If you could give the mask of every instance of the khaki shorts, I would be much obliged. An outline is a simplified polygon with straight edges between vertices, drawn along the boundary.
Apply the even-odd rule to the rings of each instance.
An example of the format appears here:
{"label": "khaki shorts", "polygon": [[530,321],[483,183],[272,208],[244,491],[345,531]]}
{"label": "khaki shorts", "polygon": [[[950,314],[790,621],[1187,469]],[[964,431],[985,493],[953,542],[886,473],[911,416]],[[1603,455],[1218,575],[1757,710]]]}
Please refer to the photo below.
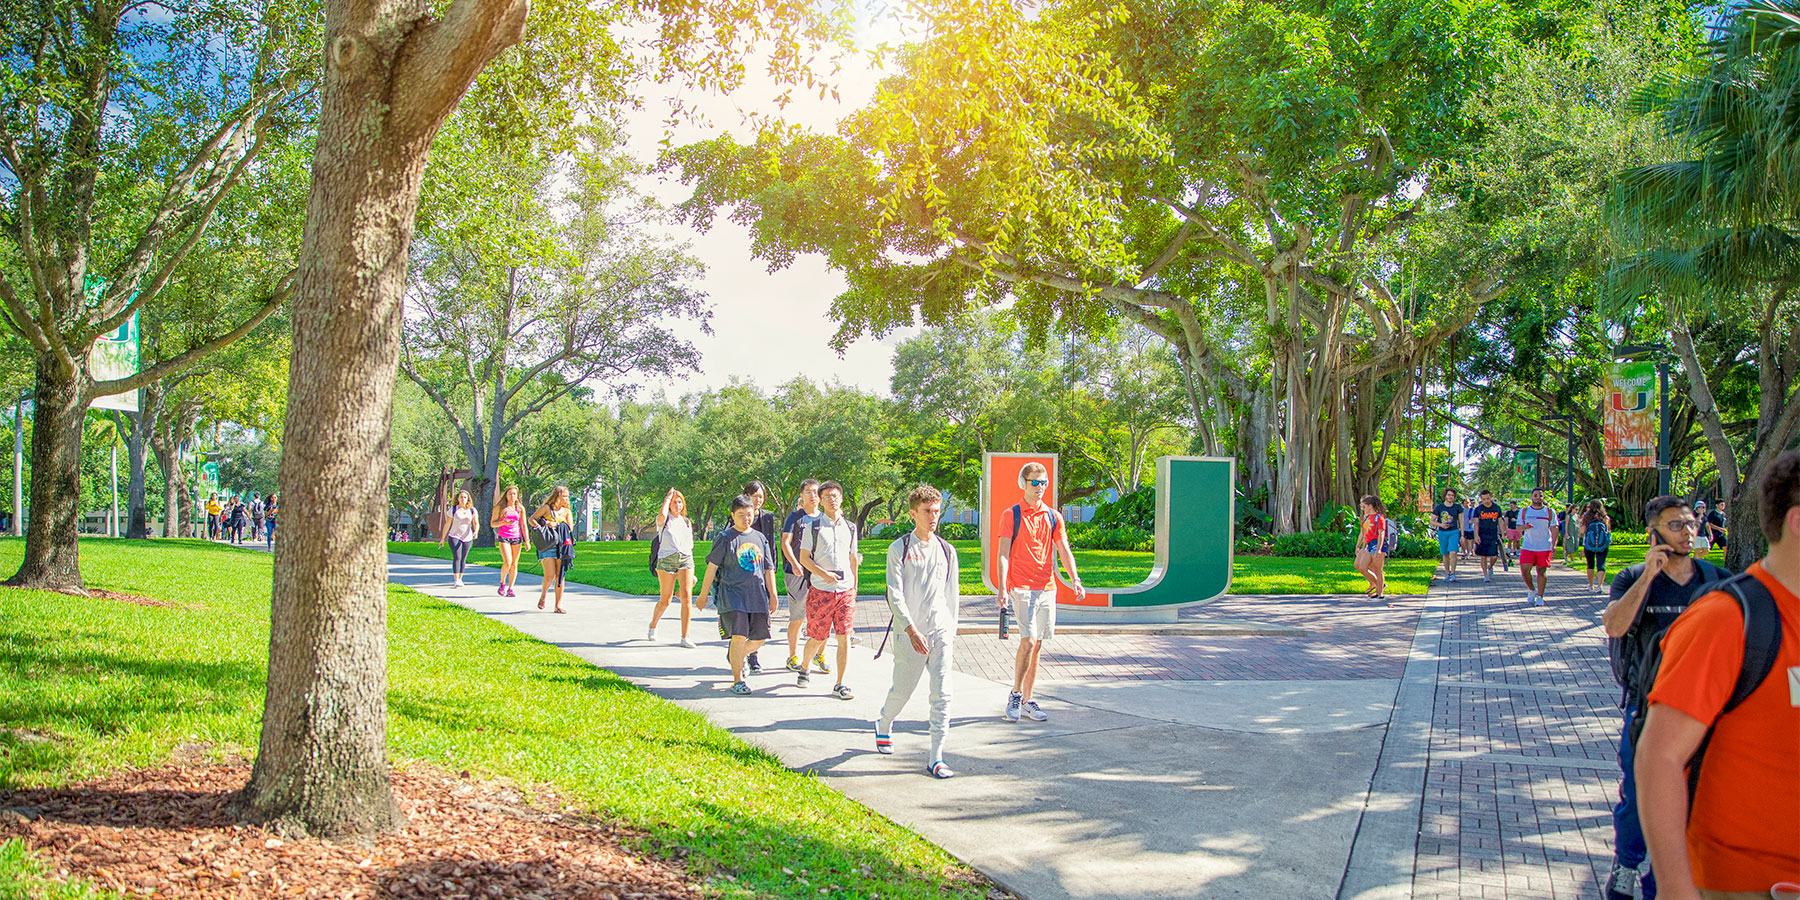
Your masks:
{"label": "khaki shorts", "polygon": [[673,553],[659,557],[656,563],[656,571],[674,574],[684,570],[693,570],[693,560],[691,554],[681,553]]}
{"label": "khaki shorts", "polygon": [[1021,637],[1033,640],[1047,640],[1054,636],[1057,589],[1053,588],[1045,590],[1013,589],[1009,594],[1011,609]]}

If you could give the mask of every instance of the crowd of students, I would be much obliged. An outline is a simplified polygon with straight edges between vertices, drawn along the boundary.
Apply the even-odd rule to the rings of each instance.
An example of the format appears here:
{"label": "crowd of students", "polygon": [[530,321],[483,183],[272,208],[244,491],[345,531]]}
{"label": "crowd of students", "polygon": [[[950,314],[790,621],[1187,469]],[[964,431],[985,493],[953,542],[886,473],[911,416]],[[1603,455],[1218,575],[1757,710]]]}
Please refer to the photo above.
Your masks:
{"label": "crowd of students", "polygon": [[[1559,545],[1564,548],[1566,561],[1573,545],[1565,541],[1567,521],[1549,502],[1544,489],[1533,490],[1526,505],[1509,499],[1503,509],[1490,489],[1479,490],[1475,504],[1465,506],[1456,490],[1447,488],[1431,510],[1429,527],[1437,543],[1441,567],[1447,582],[1459,581],[1459,563],[1473,561],[1479,566],[1482,582],[1491,582],[1496,564],[1506,570],[1516,558],[1529,605],[1540,606],[1546,602],[1548,568]],[[1379,497],[1363,497],[1355,568],[1369,583],[1367,595],[1376,599],[1386,597],[1385,561],[1397,546],[1398,532]],[[1592,498],[1575,513],[1576,535],[1585,559],[1588,591],[1597,594],[1607,583],[1607,558],[1612,542],[1612,520],[1602,501]],[[1722,508],[1709,511],[1705,500],[1694,503],[1698,531],[1692,548],[1700,559],[1715,547],[1723,552],[1729,537]]]}
{"label": "crowd of students", "polygon": [[[729,504],[730,521],[697,559],[696,530],[681,490],[669,489],[658,512],[649,563],[660,584],[645,639],[656,642],[660,623],[673,604],[679,609],[680,647],[696,648],[691,631],[694,612],[714,605],[731,675],[730,693],[751,696],[749,677],[764,670],[757,654],[773,636],[774,617],[786,597],[787,666],[799,688],[809,688],[813,675],[835,675],[829,695],[847,701],[856,696],[847,679],[862,557],[855,523],[844,514],[844,488],[838,482],[807,479],[780,526],[766,504],[770,492],[761,482],[751,480]],[[925,770],[939,779],[955,776],[944,757],[950,719],[950,684],[960,603],[961,568],[957,549],[937,534],[944,498],[935,488],[920,485],[907,498],[912,528],[886,547],[884,573],[887,604],[893,648],[892,682],[872,732],[876,752],[893,753],[893,725],[922,680],[928,680],[930,746]],[[998,573],[1008,611],[1019,624],[1014,680],[1000,715],[1008,721],[1049,719],[1032,695],[1043,645],[1055,636],[1057,559],[1078,596],[1084,592],[1062,517],[1043,500],[1050,480],[1043,464],[1025,463],[1017,474],[1023,500],[997,522]],[[553,612],[563,613],[563,576],[572,560],[572,525],[566,488],[559,488],[529,513],[516,487],[507,487],[488,520],[501,552],[500,595],[513,597],[519,562],[532,528],[555,530],[537,553],[544,566],[538,609],[554,596]],[[454,585],[462,586],[468,552],[478,532],[478,516],[468,491],[458,491],[447,512],[440,543],[450,546]],[[826,644],[834,644],[835,668],[824,658]],[[704,563],[698,592],[693,591],[698,564]]]}
{"label": "crowd of students", "polygon": [[272,549],[279,510],[279,494],[272,492],[265,497],[259,493],[253,493],[249,500],[229,495],[209,494],[204,505],[207,517],[207,537],[212,540],[227,540],[235,544],[262,540]]}

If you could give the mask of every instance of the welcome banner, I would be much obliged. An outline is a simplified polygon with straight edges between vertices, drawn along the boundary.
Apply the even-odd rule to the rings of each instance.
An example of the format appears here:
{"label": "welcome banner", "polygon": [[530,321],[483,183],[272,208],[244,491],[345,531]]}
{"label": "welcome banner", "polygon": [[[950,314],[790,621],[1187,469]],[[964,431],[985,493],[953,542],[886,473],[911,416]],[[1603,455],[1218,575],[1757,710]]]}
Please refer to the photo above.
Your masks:
{"label": "welcome banner", "polygon": [[1603,413],[1605,466],[1610,469],[1651,468],[1655,466],[1659,422],[1656,407],[1656,367],[1652,362],[1624,362],[1615,364],[1609,372]]}

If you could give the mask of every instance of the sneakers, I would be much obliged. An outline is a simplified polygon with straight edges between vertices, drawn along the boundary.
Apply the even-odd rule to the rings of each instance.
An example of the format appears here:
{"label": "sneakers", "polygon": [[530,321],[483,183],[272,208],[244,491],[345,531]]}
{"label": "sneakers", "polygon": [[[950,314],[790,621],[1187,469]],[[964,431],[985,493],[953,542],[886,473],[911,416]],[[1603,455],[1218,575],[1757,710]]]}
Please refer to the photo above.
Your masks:
{"label": "sneakers", "polygon": [[655,642],[657,639],[657,631],[655,627],[652,627],[647,630],[646,640],[650,642]]}
{"label": "sneakers", "polygon": [[845,684],[839,683],[833,687],[832,693],[837,699],[844,700],[850,700],[854,698],[854,694]]}
{"label": "sneakers", "polygon": [[688,638],[684,637],[679,642],[679,646],[689,649],[697,649],[697,644]]}
{"label": "sneakers", "polygon": [[1483,583],[1491,583],[1492,579],[1491,574],[1484,574],[1483,579]]}
{"label": "sneakers", "polygon": [[801,665],[798,657],[794,655],[790,655],[787,659],[786,666],[787,670],[794,672],[801,673],[807,670]]}
{"label": "sneakers", "polygon": [[1002,717],[1008,722],[1017,722],[1020,718],[1022,710],[1022,695],[1018,692],[1011,692]]}
{"label": "sneakers", "polygon": [[927,768],[928,773],[934,777],[940,779],[948,779],[954,777],[956,773],[941,760],[938,760],[931,763]]}
{"label": "sneakers", "polygon": [[813,663],[816,669],[819,674],[831,674],[831,671],[826,662],[822,652],[816,654]]}
{"label": "sneakers", "polygon": [[1447,582],[1454,583],[1458,581],[1458,577],[1455,572],[1451,572],[1447,574]]}
{"label": "sneakers", "polygon": [[759,673],[763,670],[758,658],[757,653],[753,652],[746,657],[746,664],[747,668],[750,673]]}
{"label": "sneakers", "polygon": [[808,687],[810,680],[810,676],[807,671],[803,670],[798,673],[796,680],[796,686],[802,688]]}
{"label": "sneakers", "polygon": [[1635,900],[1643,896],[1642,879],[1641,873],[1637,869],[1626,867],[1616,862],[1614,868],[1604,885],[1606,900]]}
{"label": "sneakers", "polygon": [[730,692],[737,695],[748,695],[752,693],[746,682],[742,681],[736,681],[730,689]]}
{"label": "sneakers", "polygon": [[1047,721],[1048,715],[1039,706],[1034,700],[1030,701],[1024,701],[1023,705],[1023,714],[1034,721]]}

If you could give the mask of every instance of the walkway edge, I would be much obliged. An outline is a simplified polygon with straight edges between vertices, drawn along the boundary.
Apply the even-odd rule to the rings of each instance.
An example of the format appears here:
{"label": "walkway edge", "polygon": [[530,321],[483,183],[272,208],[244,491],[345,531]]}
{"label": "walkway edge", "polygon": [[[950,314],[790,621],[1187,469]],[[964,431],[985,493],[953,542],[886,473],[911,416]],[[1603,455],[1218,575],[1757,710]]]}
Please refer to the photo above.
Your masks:
{"label": "walkway edge", "polygon": [[1401,680],[1353,842],[1350,857],[1337,896],[1339,900],[1412,900],[1413,887],[1439,669],[1443,623],[1447,607],[1441,593],[1424,604]]}

